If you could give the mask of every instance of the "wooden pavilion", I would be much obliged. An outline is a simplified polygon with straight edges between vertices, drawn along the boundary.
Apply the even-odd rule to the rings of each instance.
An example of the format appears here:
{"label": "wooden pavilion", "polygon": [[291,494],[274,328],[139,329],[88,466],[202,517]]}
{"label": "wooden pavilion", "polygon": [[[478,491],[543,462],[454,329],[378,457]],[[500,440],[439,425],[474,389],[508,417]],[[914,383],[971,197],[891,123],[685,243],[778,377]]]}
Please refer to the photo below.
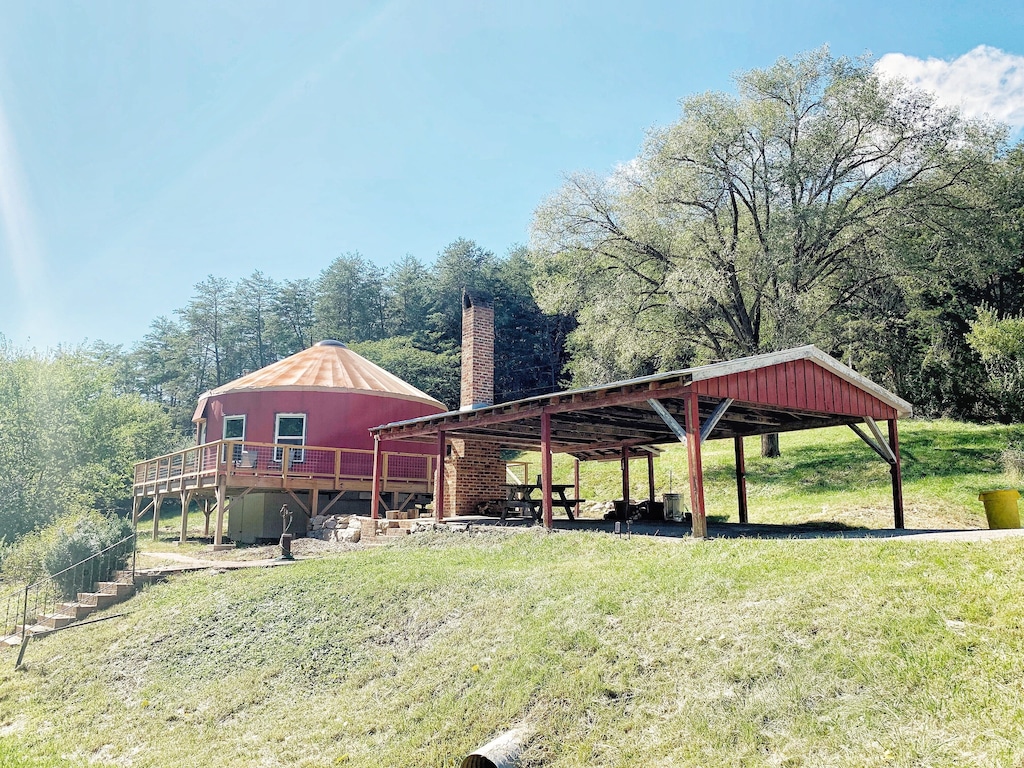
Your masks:
{"label": "wooden pavilion", "polygon": [[[544,525],[552,527],[552,453],[568,453],[585,461],[618,452],[626,469],[630,458],[644,448],[679,441],[686,445],[694,538],[707,535],[700,445],[706,440],[733,439],[735,452],[738,509],[741,523],[748,520],[743,437],[847,424],[890,467],[895,528],[904,528],[901,468],[897,419],[912,415],[911,405],[815,347],[802,347],[588,388],[549,394],[472,410],[456,411],[372,427],[375,443],[372,498],[378,499],[381,488],[381,441],[432,441],[436,448],[434,514],[441,520],[445,490],[441,475],[449,439],[541,452],[542,509]],[[887,434],[883,434],[879,421],[887,421]],[[624,500],[628,500],[628,479],[624,483]]]}

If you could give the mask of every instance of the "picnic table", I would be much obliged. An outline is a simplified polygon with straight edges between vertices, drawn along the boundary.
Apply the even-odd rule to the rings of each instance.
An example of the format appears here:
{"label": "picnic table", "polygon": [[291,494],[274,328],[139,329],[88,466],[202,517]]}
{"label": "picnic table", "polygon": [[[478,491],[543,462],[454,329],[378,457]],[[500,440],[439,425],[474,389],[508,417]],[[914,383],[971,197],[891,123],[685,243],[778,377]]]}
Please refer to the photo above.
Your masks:
{"label": "picnic table", "polygon": [[[510,511],[516,511],[522,514],[527,513],[536,520],[540,519],[542,504],[542,499],[533,497],[534,491],[542,491],[541,483],[531,484],[516,484],[503,484],[506,491],[506,498],[502,518]],[[572,484],[553,484],[551,485],[552,493],[552,507],[563,507],[569,520],[574,520],[573,507],[585,500],[566,497],[566,490],[576,487]]]}

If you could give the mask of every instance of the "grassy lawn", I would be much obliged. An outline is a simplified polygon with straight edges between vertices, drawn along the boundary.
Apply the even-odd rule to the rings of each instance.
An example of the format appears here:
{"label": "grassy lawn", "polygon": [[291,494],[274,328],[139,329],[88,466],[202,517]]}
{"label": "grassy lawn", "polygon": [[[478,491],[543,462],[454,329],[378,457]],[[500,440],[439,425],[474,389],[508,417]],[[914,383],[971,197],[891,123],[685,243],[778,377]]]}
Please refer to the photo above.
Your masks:
{"label": "grassy lawn", "polygon": [[[1024,706],[1019,681],[1024,678],[1024,538],[971,543],[876,540],[682,540],[561,531],[550,535],[536,529],[465,534],[419,534],[390,547],[354,551],[275,569],[176,577],[110,610],[123,616],[32,641],[24,670],[13,671],[16,650],[0,649],[0,768],[51,766],[458,766],[463,756],[508,727],[526,721],[534,731],[523,768],[603,766],[1011,766],[1024,764]],[[888,469],[848,428],[782,435],[782,459],[762,460],[755,440],[747,442],[751,521],[779,523],[825,521],[854,526],[889,527],[892,523]],[[1011,441],[1024,441],[1024,428],[937,422],[901,424],[908,527],[984,527],[979,491],[1021,482],[1003,471],[999,456]],[[720,519],[736,519],[731,441],[704,445],[708,511]],[[582,465],[583,496],[594,501],[622,494],[617,461]],[[146,548],[199,554],[204,543],[174,544],[181,518],[168,502],[161,518],[159,543],[146,542],[151,522],[139,525]],[[674,446],[656,461],[658,490],[687,494],[685,453]],[[634,461],[632,496],[646,498],[646,465]],[[572,461],[557,458],[556,480],[571,481]],[[189,515],[189,536],[201,534],[203,516]]]}
{"label": "grassy lawn", "polygon": [[975,544],[869,540],[684,541],[535,530],[471,535],[421,534],[394,547],[366,550],[277,569],[182,577],[150,588],[117,610],[129,615],[47,637],[29,647],[27,670],[13,672],[13,651],[0,652],[0,765],[37,766],[38,755],[53,754],[73,765],[192,766],[458,766],[463,755],[523,719],[535,727],[526,766],[1012,766],[1024,762],[1024,710],[1019,683],[1024,675],[1024,542],[1014,538]]}
{"label": "grassy lawn", "polygon": [[[887,466],[847,427],[781,434],[781,459],[761,459],[759,437],[745,440],[750,522],[779,523],[826,521],[860,527],[893,527],[890,477]],[[948,421],[908,421],[899,423],[903,465],[906,524],[909,528],[958,528],[985,527],[983,508],[977,497],[980,490],[1019,486],[1020,477],[1004,474],[999,456],[1012,440],[1024,440],[1024,426],[974,425]],[[738,520],[732,440],[706,442],[702,448],[708,516],[723,520]],[[581,468],[581,495],[588,500],[608,500],[622,498],[619,461],[582,463]],[[656,490],[659,495],[667,491],[680,493],[689,507],[686,455],[682,446],[664,446],[666,452],[655,461]],[[646,461],[631,461],[631,498],[648,498]],[[563,455],[555,457],[555,482],[572,483],[572,458]],[[539,472],[539,454],[524,454],[533,477]]]}

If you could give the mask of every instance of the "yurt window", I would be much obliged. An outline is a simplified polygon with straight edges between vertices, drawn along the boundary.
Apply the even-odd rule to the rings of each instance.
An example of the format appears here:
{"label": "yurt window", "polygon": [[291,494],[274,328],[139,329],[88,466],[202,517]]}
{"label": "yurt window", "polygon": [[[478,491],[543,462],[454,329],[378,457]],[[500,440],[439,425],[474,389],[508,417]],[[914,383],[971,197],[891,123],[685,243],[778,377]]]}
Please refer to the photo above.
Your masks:
{"label": "yurt window", "polygon": [[[234,415],[232,416],[225,416],[223,422],[223,439],[244,441],[245,437],[245,429],[246,419],[245,415]],[[232,460],[236,462],[240,461],[242,456],[243,445],[240,443],[233,446],[233,452]],[[224,460],[227,461],[226,449],[225,445],[225,451]]]}
{"label": "yurt window", "polygon": [[[306,420],[306,414],[278,414],[276,418],[275,443],[289,445],[301,445],[305,444]],[[291,462],[304,462],[304,451],[291,451]],[[282,449],[278,448],[275,452],[275,461],[281,462]]]}

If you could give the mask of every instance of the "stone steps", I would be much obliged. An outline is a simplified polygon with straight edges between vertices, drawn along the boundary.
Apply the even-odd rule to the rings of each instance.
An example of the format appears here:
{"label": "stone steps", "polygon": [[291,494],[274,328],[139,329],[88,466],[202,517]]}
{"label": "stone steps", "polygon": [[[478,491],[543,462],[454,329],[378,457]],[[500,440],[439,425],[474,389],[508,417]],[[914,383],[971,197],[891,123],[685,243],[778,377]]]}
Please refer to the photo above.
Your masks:
{"label": "stone steps", "polygon": [[[137,586],[131,582],[131,572],[116,572],[114,581],[96,583],[96,592],[78,592],[76,600],[58,604],[53,613],[37,615],[35,623],[24,628],[26,635],[39,636],[66,627],[98,610],[112,606],[129,598],[136,592]],[[22,626],[17,626],[15,634],[0,639],[0,643],[11,646],[21,645]],[[150,579],[136,579],[141,583]]]}

